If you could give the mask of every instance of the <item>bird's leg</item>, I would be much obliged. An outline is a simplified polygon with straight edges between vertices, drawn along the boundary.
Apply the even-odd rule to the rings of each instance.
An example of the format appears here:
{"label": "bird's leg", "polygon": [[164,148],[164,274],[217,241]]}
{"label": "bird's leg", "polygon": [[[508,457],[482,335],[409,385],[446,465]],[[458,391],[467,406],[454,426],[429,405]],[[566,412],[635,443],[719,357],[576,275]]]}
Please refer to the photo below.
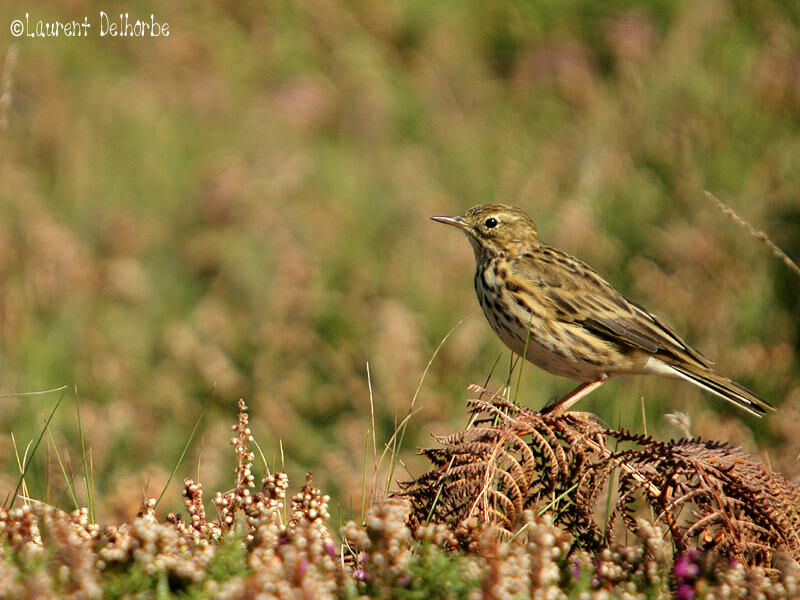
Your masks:
{"label": "bird's leg", "polygon": [[566,396],[560,399],[553,404],[545,407],[541,410],[541,414],[560,415],[567,411],[570,407],[602,385],[608,380],[608,376],[604,376],[597,380],[583,383],[576,388]]}

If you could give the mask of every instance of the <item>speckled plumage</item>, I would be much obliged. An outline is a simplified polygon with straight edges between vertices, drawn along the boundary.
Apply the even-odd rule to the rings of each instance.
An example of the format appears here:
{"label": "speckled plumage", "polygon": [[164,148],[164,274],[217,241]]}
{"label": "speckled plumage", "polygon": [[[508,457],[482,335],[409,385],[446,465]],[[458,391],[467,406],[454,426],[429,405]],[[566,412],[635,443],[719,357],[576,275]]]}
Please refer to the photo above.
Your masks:
{"label": "speckled plumage", "polygon": [[499,204],[486,204],[473,207],[460,217],[432,217],[436,221],[462,228],[472,245],[476,260],[475,287],[479,302],[492,328],[511,350],[549,372],[586,383],[552,407],[560,412],[613,376],[629,374],[653,374],[688,381],[729,401],[757,416],[773,407],[758,396],[710,368],[710,361],[657,317],[619,292],[591,267],[567,253],[540,243],[534,221],[518,208]]}

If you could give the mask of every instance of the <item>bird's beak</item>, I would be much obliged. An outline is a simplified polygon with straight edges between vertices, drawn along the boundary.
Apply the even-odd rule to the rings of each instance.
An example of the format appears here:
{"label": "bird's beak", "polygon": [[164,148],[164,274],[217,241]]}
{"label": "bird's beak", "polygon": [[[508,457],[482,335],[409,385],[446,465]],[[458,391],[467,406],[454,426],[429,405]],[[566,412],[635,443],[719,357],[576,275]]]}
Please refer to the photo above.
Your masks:
{"label": "bird's beak", "polygon": [[432,216],[431,219],[438,222],[457,227],[463,229],[467,229],[468,225],[464,219],[460,216]]}

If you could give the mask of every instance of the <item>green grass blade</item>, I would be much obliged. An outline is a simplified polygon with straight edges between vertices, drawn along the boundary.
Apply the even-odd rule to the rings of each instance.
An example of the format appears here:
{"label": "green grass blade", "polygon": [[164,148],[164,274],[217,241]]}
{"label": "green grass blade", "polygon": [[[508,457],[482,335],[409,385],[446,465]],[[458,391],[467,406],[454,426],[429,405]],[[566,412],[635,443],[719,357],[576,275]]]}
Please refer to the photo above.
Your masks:
{"label": "green grass blade", "polygon": [[531,336],[532,322],[533,316],[531,319],[526,336],[523,352],[523,354],[520,358],[520,362],[521,362],[518,375],[516,388],[513,399],[516,403],[518,400],[522,376],[524,369],[525,361],[524,357],[526,357],[529,343]]}
{"label": "green grass blade", "polygon": [[[474,313],[469,313],[457,322],[443,337],[437,345],[428,362],[424,370],[411,401],[407,415],[400,424],[400,433],[399,437],[397,428],[389,441],[393,443],[392,450],[392,460],[390,465],[389,474],[387,478],[386,491],[390,488],[396,465],[396,456],[402,446],[406,427],[410,418],[415,412],[414,407],[417,400],[423,384],[433,362],[446,341],[465,320]],[[382,454],[381,459],[385,456],[387,445]]]}
{"label": "green grass blade", "polygon": [[[50,444],[53,449],[57,461],[66,485],[66,490],[72,499],[75,509],[81,508],[74,490],[71,479],[68,474],[57,447],[51,431],[47,431]],[[61,498],[57,501],[56,506],[60,505]],[[63,498],[63,493],[61,497]]]}
{"label": "green grass blade", "polygon": [[75,397],[75,403],[77,418],[79,436],[84,474],[84,483],[86,490],[86,495],[89,512],[89,518],[91,523],[95,523],[95,513],[94,490],[93,475],[90,468],[86,447],[84,432],[82,425],[79,397],[77,385],[73,385],[73,390]]}
{"label": "green grass blade", "polygon": [[34,444],[29,456],[27,456],[27,452],[22,466],[22,470],[13,494],[6,508],[12,508],[23,484],[26,473],[32,461],[50,423],[64,398],[67,387],[64,386],[51,391],[61,390],[62,392],[49,415],[45,423],[43,428]]}
{"label": "green grass blade", "polygon": [[369,449],[369,431],[365,437],[364,459],[363,464],[362,491],[361,516],[361,521],[362,525],[365,524],[366,513],[367,509],[367,460]]}
{"label": "green grass blade", "polygon": [[206,399],[202,409],[186,442],[184,445],[180,455],[169,476],[157,500],[154,508],[157,508],[184,458],[196,434],[203,417],[207,411],[208,405],[208,399]]}

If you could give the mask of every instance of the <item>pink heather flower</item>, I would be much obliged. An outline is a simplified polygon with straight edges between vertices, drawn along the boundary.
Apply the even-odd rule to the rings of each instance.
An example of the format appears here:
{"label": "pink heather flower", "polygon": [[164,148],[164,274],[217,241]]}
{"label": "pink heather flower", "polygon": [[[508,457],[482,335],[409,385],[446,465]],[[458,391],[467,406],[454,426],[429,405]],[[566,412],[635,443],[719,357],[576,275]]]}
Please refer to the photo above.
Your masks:
{"label": "pink heather flower", "polygon": [[691,553],[682,555],[676,560],[673,570],[675,577],[679,580],[695,579],[699,573],[699,566],[693,562]]}
{"label": "pink heather flower", "polygon": [[309,564],[307,560],[303,560],[298,564],[297,569],[297,574],[301,577],[303,577],[306,573],[308,569]]}
{"label": "pink heather flower", "polygon": [[336,556],[336,550],[334,545],[330,542],[326,542],[323,547],[324,549],[332,558]]}
{"label": "pink heather flower", "polygon": [[570,570],[571,574],[574,579],[580,579],[580,564],[577,559],[573,558],[570,564]]}
{"label": "pink heather flower", "polygon": [[683,582],[678,588],[676,592],[676,600],[692,600],[697,596],[693,588],[693,587]]}

